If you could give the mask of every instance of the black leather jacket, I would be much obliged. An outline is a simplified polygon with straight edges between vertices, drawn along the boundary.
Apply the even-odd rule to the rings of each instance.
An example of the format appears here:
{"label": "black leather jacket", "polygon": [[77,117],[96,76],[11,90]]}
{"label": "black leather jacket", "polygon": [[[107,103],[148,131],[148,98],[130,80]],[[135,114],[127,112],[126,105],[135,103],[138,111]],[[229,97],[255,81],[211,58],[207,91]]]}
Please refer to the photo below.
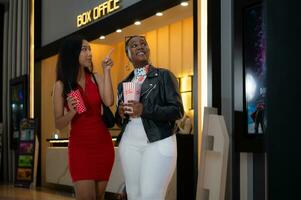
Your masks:
{"label": "black leather jacket", "polygon": [[[154,142],[168,137],[174,134],[175,128],[175,120],[183,118],[184,111],[181,97],[179,91],[178,83],[176,78],[168,69],[155,68],[150,65],[150,69],[145,80],[144,81],[141,88],[141,92],[140,101],[143,105],[143,111],[141,116],[144,128],[148,138],[149,142]],[[133,79],[134,73],[132,72],[127,78],[118,84],[118,95],[117,110],[115,114],[116,122],[121,128],[121,133],[118,139],[119,142],[127,124],[130,119],[129,118],[121,119],[118,112],[118,108],[120,103],[124,101],[123,96],[123,91],[122,82],[129,82]]]}

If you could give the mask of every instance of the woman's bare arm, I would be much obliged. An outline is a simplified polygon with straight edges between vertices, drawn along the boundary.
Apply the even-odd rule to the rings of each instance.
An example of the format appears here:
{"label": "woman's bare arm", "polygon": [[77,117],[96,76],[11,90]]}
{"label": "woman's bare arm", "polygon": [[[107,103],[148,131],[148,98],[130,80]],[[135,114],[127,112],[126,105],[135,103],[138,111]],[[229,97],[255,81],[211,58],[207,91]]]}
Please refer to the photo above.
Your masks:
{"label": "woman's bare arm", "polygon": [[53,101],[55,124],[55,128],[60,130],[66,127],[70,122],[75,115],[76,113],[75,109],[76,101],[74,98],[70,97],[68,97],[68,104],[70,111],[64,114],[64,99],[62,93],[63,95],[63,84],[61,81],[57,81],[55,84],[54,88],[53,97]]}
{"label": "woman's bare arm", "polygon": [[114,102],[114,98],[113,91],[112,82],[111,78],[110,71],[104,72],[109,74],[105,74],[103,77],[98,75],[96,72],[95,77],[99,87],[99,91],[103,102],[106,106],[112,106]]}

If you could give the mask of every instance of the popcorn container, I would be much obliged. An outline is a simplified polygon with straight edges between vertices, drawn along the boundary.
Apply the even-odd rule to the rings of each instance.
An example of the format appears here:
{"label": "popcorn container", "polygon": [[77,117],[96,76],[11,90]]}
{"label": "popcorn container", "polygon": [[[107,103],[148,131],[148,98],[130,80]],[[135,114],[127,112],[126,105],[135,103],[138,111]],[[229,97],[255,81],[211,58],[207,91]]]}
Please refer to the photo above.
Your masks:
{"label": "popcorn container", "polygon": [[[141,85],[137,83],[131,82],[124,82],[123,85],[123,89],[124,103],[127,103],[132,100],[135,101],[139,101],[140,99]],[[127,112],[130,113],[132,112]],[[130,106],[129,108],[131,108]]]}
{"label": "popcorn container", "polygon": [[77,100],[76,109],[77,113],[81,114],[82,113],[86,111],[87,110],[83,100],[80,92],[78,88],[77,90],[71,90],[71,92],[67,95],[70,96],[71,96]]}

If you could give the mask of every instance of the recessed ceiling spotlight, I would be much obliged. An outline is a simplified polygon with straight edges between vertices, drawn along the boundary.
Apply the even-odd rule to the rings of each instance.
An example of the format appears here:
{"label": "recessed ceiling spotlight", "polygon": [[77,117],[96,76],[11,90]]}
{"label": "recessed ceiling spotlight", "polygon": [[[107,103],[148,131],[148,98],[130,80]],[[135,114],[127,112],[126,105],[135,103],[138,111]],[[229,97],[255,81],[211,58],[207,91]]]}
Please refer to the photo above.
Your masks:
{"label": "recessed ceiling spotlight", "polygon": [[157,11],[156,16],[163,16],[163,13],[162,12],[158,12]]}
{"label": "recessed ceiling spotlight", "polygon": [[123,31],[121,29],[117,29],[116,31],[117,33],[121,33]]}
{"label": "recessed ceiling spotlight", "polygon": [[99,37],[99,39],[104,40],[105,38],[105,36],[103,35]]}
{"label": "recessed ceiling spotlight", "polygon": [[187,1],[183,1],[185,2],[181,2],[181,6],[184,6],[185,7],[189,5]]}
{"label": "recessed ceiling spotlight", "polygon": [[133,24],[137,25],[141,25],[141,22],[139,21],[137,21]]}

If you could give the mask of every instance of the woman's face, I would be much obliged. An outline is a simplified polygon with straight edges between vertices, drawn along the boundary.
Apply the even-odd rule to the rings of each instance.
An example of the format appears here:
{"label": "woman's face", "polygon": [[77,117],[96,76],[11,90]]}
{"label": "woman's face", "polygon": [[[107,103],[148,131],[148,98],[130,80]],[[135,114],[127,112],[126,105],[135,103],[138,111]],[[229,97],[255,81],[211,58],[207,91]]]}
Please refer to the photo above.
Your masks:
{"label": "woman's face", "polygon": [[83,40],[81,49],[79,57],[79,62],[80,66],[85,67],[89,67],[87,68],[91,67],[92,63],[92,58],[91,49],[89,44],[88,41],[84,40]]}
{"label": "woman's face", "polygon": [[144,37],[142,37],[136,36],[138,37],[131,38],[128,44],[128,56],[130,60],[133,64],[136,64],[148,62],[149,58],[149,48],[147,43]]}

